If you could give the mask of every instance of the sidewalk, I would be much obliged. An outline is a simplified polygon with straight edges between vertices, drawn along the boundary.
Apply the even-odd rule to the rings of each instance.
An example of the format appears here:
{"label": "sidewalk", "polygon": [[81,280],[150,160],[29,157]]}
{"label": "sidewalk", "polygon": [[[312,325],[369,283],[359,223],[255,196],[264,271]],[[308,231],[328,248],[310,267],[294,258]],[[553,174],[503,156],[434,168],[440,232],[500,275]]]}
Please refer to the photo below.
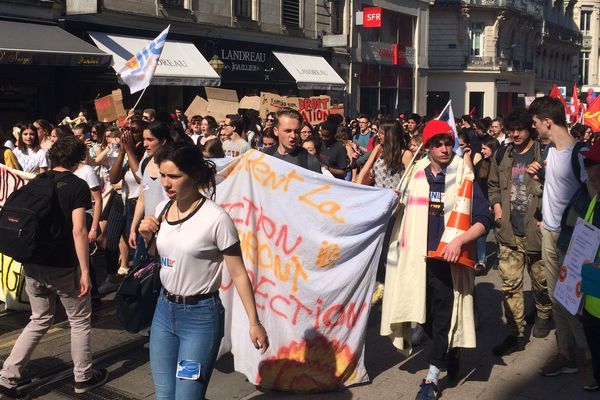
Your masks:
{"label": "sidewalk", "polygon": [[[478,348],[463,351],[459,382],[451,387],[445,378],[441,380],[442,400],[467,400],[471,399],[492,400],[583,400],[600,399],[600,392],[588,393],[583,391],[579,374],[547,378],[540,376],[536,371],[555,350],[554,330],[546,339],[531,338],[524,352],[516,353],[502,360],[491,355],[491,348],[504,338],[505,331],[502,324],[502,309],[498,273],[492,269],[487,276],[477,278],[477,301],[479,308]],[[107,399],[128,400],[153,398],[153,388],[147,350],[142,347],[148,338],[121,331],[110,300],[106,305],[94,315],[93,330],[93,349],[98,365],[109,369],[110,375],[107,385],[84,395],[75,395],[69,365],[70,355],[68,322],[59,322],[53,327],[33,354],[26,376],[35,377],[33,382],[24,382],[26,389],[34,389],[34,398],[53,400],[66,399]],[[246,400],[273,399],[333,400],[352,399],[414,399],[418,386],[428,367],[423,346],[416,348],[412,356],[406,359],[394,349],[389,340],[379,335],[379,307],[372,310],[367,333],[365,361],[372,382],[333,393],[314,395],[293,395],[285,393],[261,392],[247,382],[243,375],[234,371],[232,356],[227,356],[219,361],[210,383],[207,398],[211,400],[242,399]],[[0,314],[0,359],[5,359],[28,317],[25,312]],[[56,379],[41,387],[39,377],[51,376],[58,371],[63,371]],[[527,305],[533,304],[529,290],[526,294]]]}

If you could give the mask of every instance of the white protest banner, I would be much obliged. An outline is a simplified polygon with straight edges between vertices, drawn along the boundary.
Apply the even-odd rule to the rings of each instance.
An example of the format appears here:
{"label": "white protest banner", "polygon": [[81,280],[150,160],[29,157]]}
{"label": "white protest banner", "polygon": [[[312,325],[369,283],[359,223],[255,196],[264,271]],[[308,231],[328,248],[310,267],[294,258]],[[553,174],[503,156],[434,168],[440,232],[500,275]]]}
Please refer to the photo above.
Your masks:
{"label": "white protest banner", "polygon": [[221,297],[226,308],[226,327],[221,353],[231,350],[234,355],[235,369],[245,374],[250,382],[265,388],[296,392],[309,392],[333,390],[342,386],[369,381],[364,364],[364,344],[371,297],[386,226],[397,203],[397,195],[391,190],[358,185],[324,176],[253,150],[235,159],[219,161],[216,200],[231,216],[238,230],[244,261],[253,285],[259,316],[269,335],[270,347],[262,357],[248,338],[248,320],[230,277],[224,268],[221,289]]}
{"label": "white protest banner", "polygon": [[581,282],[581,271],[582,265],[593,261],[600,245],[600,229],[586,222],[582,218],[578,218],[563,263],[559,272],[559,278],[554,291],[554,297],[573,315],[577,314],[582,299]]}
{"label": "white protest banner", "polygon": [[[0,301],[5,302],[5,310],[29,310],[29,301],[25,289],[24,275],[22,265],[4,254],[0,253]],[[12,192],[23,186],[34,177],[34,175],[9,168],[0,163],[0,208],[3,206],[6,200]]]}

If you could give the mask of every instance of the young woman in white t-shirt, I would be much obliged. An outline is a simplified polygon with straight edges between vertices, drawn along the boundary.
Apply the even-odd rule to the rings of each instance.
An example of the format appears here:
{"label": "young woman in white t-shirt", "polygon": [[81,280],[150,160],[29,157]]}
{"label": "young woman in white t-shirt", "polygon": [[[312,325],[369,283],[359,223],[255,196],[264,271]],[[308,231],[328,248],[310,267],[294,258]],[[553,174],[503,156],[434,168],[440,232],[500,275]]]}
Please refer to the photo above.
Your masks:
{"label": "young woman in white t-shirt", "polygon": [[[158,300],[151,328],[150,343],[150,361],[157,399],[203,399],[224,333],[224,310],[219,297],[219,289],[221,282],[221,265],[224,260],[248,316],[250,327],[250,338],[255,347],[264,353],[269,345],[266,332],[259,320],[252,287],[242,259],[240,244],[235,226],[228,214],[213,201],[201,193],[215,193],[215,167],[211,161],[205,161],[199,148],[189,143],[176,142],[165,145],[155,159],[159,166],[161,183],[171,200],[162,202],[157,206],[156,216],[165,210],[160,222],[155,216],[146,217],[141,223],[139,231],[148,243],[156,233],[156,247],[161,260],[160,274],[163,290]],[[186,370],[191,376],[181,379]],[[199,370],[199,376],[192,376]]]}
{"label": "young woman in white t-shirt", "polygon": [[36,128],[33,124],[26,124],[19,133],[18,144],[14,151],[16,157],[24,172],[32,173],[37,175],[37,174],[48,171],[48,165],[46,151],[41,149],[39,139]]}

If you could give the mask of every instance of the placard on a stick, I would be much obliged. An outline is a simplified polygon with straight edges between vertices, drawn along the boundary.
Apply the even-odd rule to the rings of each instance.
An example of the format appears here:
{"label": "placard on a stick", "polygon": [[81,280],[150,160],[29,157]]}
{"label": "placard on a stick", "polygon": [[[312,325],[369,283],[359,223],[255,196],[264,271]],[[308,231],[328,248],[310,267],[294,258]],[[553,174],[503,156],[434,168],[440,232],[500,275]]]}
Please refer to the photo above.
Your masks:
{"label": "placard on a stick", "polygon": [[112,122],[126,116],[125,110],[123,106],[123,97],[120,89],[112,90],[112,93],[106,96],[96,99],[94,102],[97,114],[98,120],[102,122]]}

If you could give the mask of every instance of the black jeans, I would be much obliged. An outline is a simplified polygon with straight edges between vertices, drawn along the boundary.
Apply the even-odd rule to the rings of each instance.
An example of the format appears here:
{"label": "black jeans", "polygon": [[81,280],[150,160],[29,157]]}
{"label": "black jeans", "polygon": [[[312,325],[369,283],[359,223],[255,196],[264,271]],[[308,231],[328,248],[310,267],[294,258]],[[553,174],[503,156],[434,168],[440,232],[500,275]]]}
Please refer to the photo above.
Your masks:
{"label": "black jeans", "polygon": [[109,210],[107,217],[107,222],[105,235],[106,239],[105,251],[106,265],[106,271],[107,275],[112,275],[116,274],[119,266],[119,242],[125,226],[125,218],[124,207],[120,193],[114,193],[111,198],[110,202],[107,206]]}
{"label": "black jeans", "polygon": [[581,319],[586,338],[587,339],[592,356],[592,362],[594,374],[596,381],[600,383],[600,319],[591,314],[584,309],[582,315]]}
{"label": "black jeans", "polygon": [[423,327],[432,341],[429,357],[429,363],[442,370],[447,369],[448,359],[448,336],[450,328],[452,315],[454,298],[453,287],[450,265],[448,263],[435,260],[428,260],[426,266],[427,270],[426,305],[427,309],[426,322]]}

